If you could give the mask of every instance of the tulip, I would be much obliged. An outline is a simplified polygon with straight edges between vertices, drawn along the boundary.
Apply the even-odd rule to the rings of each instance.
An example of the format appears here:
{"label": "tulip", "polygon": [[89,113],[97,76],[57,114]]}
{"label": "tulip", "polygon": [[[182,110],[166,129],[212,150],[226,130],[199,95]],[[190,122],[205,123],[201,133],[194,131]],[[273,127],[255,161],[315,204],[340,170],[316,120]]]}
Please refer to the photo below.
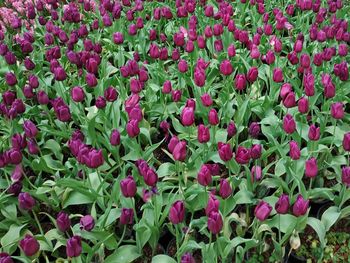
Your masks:
{"label": "tulip", "polygon": [[71,96],[73,100],[73,101],[77,102],[81,102],[83,101],[85,96],[84,91],[80,86],[75,86],[77,87],[73,87],[71,91]]}
{"label": "tulip", "polygon": [[66,247],[66,253],[67,257],[71,258],[75,257],[79,257],[82,251],[81,237],[75,235],[67,240]]}
{"label": "tulip", "polygon": [[[1,252],[3,253],[0,253],[0,263],[14,263],[14,262],[10,256],[10,255],[5,252]],[[185,261],[183,262],[187,262],[191,263],[191,261]],[[195,263],[195,261],[192,262]]]}
{"label": "tulip", "polygon": [[260,132],[260,124],[256,122],[252,122],[249,127],[249,132],[250,136],[254,137],[252,138],[257,138],[259,136]]}
{"label": "tulip", "polygon": [[223,75],[227,76],[231,74],[233,72],[233,68],[231,62],[229,60],[225,60],[221,62],[220,67],[220,71]]}
{"label": "tulip", "polygon": [[237,132],[235,124],[233,121],[230,121],[230,122],[227,127],[227,131],[228,139],[231,139],[236,133]]}
{"label": "tulip", "polygon": [[176,102],[180,101],[182,93],[182,91],[180,90],[172,90],[172,98],[174,102]]}
{"label": "tulip", "polygon": [[138,126],[138,121],[133,119],[131,121],[130,119],[128,123],[127,124],[126,129],[129,136],[129,137],[133,138],[137,136],[140,132],[140,128]]}
{"label": "tulip", "polygon": [[309,204],[309,200],[304,199],[302,195],[299,194],[296,201],[295,202],[292,209],[293,210],[293,214],[298,217],[303,215],[307,212]]}
{"label": "tulip", "polygon": [[303,85],[305,89],[305,94],[308,96],[313,96],[315,93],[314,83],[315,79],[313,74],[311,73],[307,73],[304,75],[303,84]]}
{"label": "tulip", "polygon": [[289,202],[289,198],[287,194],[282,194],[279,198],[275,205],[275,209],[278,214],[286,214],[288,212],[290,203]]}
{"label": "tulip", "polygon": [[38,241],[32,236],[28,234],[21,240],[20,239],[19,245],[22,250],[26,256],[30,257],[34,255],[39,251],[40,247],[40,245]]}
{"label": "tulip", "polygon": [[6,83],[10,86],[13,86],[17,84],[17,79],[15,74],[11,72],[9,72],[5,74],[5,79]]}
{"label": "tulip", "polygon": [[206,77],[205,73],[206,72],[200,69],[195,69],[194,76],[194,80],[195,84],[199,87],[203,87],[205,84]]}
{"label": "tulip", "polygon": [[219,120],[217,111],[215,109],[211,109],[208,114],[208,118],[210,125],[216,126],[215,125],[219,124]]}
{"label": "tulip", "polygon": [[218,152],[221,159],[225,162],[232,160],[233,154],[230,144],[227,144],[220,142],[218,144]]}
{"label": "tulip", "polygon": [[338,48],[338,52],[339,56],[345,57],[348,53],[348,51],[347,44],[339,44]]}
{"label": "tulip", "polygon": [[114,43],[120,45],[118,44],[123,44],[124,40],[123,35],[121,32],[117,32],[113,34],[113,39]]}
{"label": "tulip", "polygon": [[289,154],[292,159],[294,160],[298,160],[300,157],[300,150],[298,145],[296,141],[290,141],[289,146],[290,146],[290,150]]}
{"label": "tulip", "polygon": [[212,105],[213,103],[211,96],[207,93],[204,93],[201,97],[201,99],[203,106],[208,107]]}
{"label": "tulip", "polygon": [[210,193],[209,196],[208,202],[205,210],[206,215],[208,216],[212,213],[210,212],[218,212],[219,210],[219,199],[218,201],[216,197],[214,197],[216,196]]}
{"label": "tulip", "polygon": [[193,108],[194,111],[196,107],[196,103],[194,99],[187,99],[186,103],[186,107],[187,107]]}
{"label": "tulip", "polygon": [[36,126],[32,121],[28,120],[27,120],[25,121],[24,122],[23,127],[25,134],[28,138],[32,138],[36,137],[37,133],[38,135],[38,130]]}
{"label": "tulip", "polygon": [[209,141],[210,139],[210,132],[209,128],[205,126],[202,124],[201,123],[198,127],[198,141],[201,143],[205,143]]}
{"label": "tulip", "polygon": [[66,79],[67,77],[67,75],[64,69],[60,66],[59,66],[55,68],[54,71],[54,76],[55,80],[60,81],[62,81]]}
{"label": "tulip", "polygon": [[273,71],[273,81],[276,82],[283,82],[283,72],[281,68],[274,68]]}
{"label": "tulip", "polygon": [[313,157],[305,161],[305,176],[311,178],[316,177],[317,173],[318,173],[318,169],[317,162],[316,158]]}
{"label": "tulip", "polygon": [[342,144],[344,149],[344,150],[350,152],[350,132],[349,132],[345,134],[344,135]]}
{"label": "tulip", "polygon": [[346,61],[341,62],[343,63],[335,64],[334,67],[334,73],[337,77],[338,76],[341,81],[347,81],[349,77],[349,73],[347,63]]}
{"label": "tulip", "polygon": [[248,164],[250,160],[251,156],[250,150],[244,147],[240,146],[239,146],[236,152],[236,156],[235,158],[237,163],[242,164]]}
{"label": "tulip", "polygon": [[235,88],[238,90],[244,90],[246,87],[247,81],[246,83],[246,78],[244,74],[237,74],[235,78]]}
{"label": "tulip", "polygon": [[136,193],[137,189],[136,187],[136,183],[134,179],[130,174],[128,177],[122,180],[121,179],[120,186],[121,190],[124,197],[134,197]]}
{"label": "tulip", "polygon": [[209,216],[208,217],[208,221],[207,223],[209,231],[213,234],[218,234],[221,230],[223,226],[223,222],[222,217],[219,212],[211,212]]}
{"label": "tulip", "polygon": [[169,219],[172,224],[178,224],[184,221],[185,215],[185,207],[184,202],[179,200],[172,204],[172,205],[169,212]]}
{"label": "tulip", "polygon": [[102,154],[102,150],[91,149],[84,157],[85,164],[90,168],[96,168],[104,164],[104,158]]}
{"label": "tulip", "polygon": [[335,102],[337,103],[332,103],[331,106],[331,116],[335,119],[342,119],[344,116],[344,108],[343,103],[339,102]]}
{"label": "tulip", "polygon": [[311,59],[310,61],[310,56],[306,54],[302,54],[300,58],[300,65],[304,68],[308,68],[310,67]]}
{"label": "tulip", "polygon": [[313,123],[312,125],[310,125],[308,134],[308,138],[313,141],[315,141],[319,140],[320,136],[320,128],[315,126]]}
{"label": "tulip", "polygon": [[[181,263],[196,263],[196,262],[192,255],[191,254],[187,252],[187,253],[184,254],[181,258]],[[8,263],[10,263],[9,261]]]}
{"label": "tulip", "polygon": [[60,231],[64,232],[68,230],[69,230],[70,226],[71,226],[71,222],[68,214],[62,211],[57,215],[56,221],[57,227]]}
{"label": "tulip", "polygon": [[256,67],[252,67],[248,70],[247,74],[246,79],[251,83],[255,82],[257,80],[258,76],[258,68]]}
{"label": "tulip", "polygon": [[332,81],[331,76],[328,74],[322,74],[321,82],[324,88],[324,96],[327,98],[333,98],[335,95],[335,86]]}
{"label": "tulip", "polygon": [[251,158],[255,160],[255,159],[259,159],[261,157],[262,149],[262,145],[260,144],[255,144],[251,147],[250,152],[250,154]]}
{"label": "tulip", "polygon": [[255,208],[254,212],[255,216],[259,221],[263,221],[267,219],[269,216],[272,210],[272,208],[268,203],[264,201],[260,201],[258,205]]}
{"label": "tulip", "polygon": [[300,113],[304,114],[308,112],[309,108],[309,102],[307,98],[303,97],[299,99],[298,104],[298,109]]}
{"label": "tulip", "polygon": [[181,121],[184,126],[191,126],[194,122],[195,121],[194,110],[192,107],[184,107],[181,114]]}
{"label": "tulip", "polygon": [[17,196],[19,195],[22,189],[22,182],[18,181],[10,185],[10,186],[7,191],[8,194],[13,194],[11,195]]}
{"label": "tulip", "polygon": [[19,134],[14,134],[11,139],[12,145],[13,148],[16,149],[20,150],[25,148],[27,145],[26,138],[24,134],[23,136]]}
{"label": "tulip", "polygon": [[178,70],[182,73],[183,73],[187,72],[188,68],[188,65],[186,61],[182,59],[181,58],[178,64]]}
{"label": "tulip", "polygon": [[129,208],[122,208],[122,210],[120,218],[120,223],[123,225],[132,224],[133,220],[134,213],[133,209]]}
{"label": "tulip", "polygon": [[110,137],[110,141],[111,145],[116,146],[120,144],[120,134],[118,130],[117,129],[113,129],[115,130],[112,130]]}
{"label": "tulip", "polygon": [[262,177],[262,170],[260,166],[256,165],[252,167],[251,172],[251,180],[252,182],[259,181]]}
{"label": "tulip", "polygon": [[179,143],[179,140],[177,136],[173,136],[170,140],[168,145],[168,149],[172,154],[174,150],[176,145]]}
{"label": "tulip", "polygon": [[212,180],[212,176],[211,171],[207,165],[202,165],[199,172],[198,171],[197,179],[199,184],[203,186],[207,186],[211,184]]}
{"label": "tulip", "polygon": [[39,104],[43,105],[47,105],[49,103],[49,99],[45,91],[41,90],[39,91],[38,91],[37,95],[37,99],[39,103]]}
{"label": "tulip", "polygon": [[87,215],[83,216],[80,220],[80,229],[85,230],[89,232],[94,228],[95,224],[94,218],[90,215]]}
{"label": "tulip", "polygon": [[175,147],[172,154],[173,154],[173,158],[178,161],[184,161],[186,158],[186,151],[187,153],[186,146],[186,142],[184,141],[179,141],[179,142]]}
{"label": "tulip", "polygon": [[343,167],[342,170],[342,180],[343,184],[344,184],[348,187],[350,187],[350,166],[346,166],[348,167]]}
{"label": "tulip", "polygon": [[288,114],[284,117],[283,122],[283,127],[284,131],[288,134],[292,134],[296,129],[296,124],[294,120],[292,115]]}
{"label": "tulip", "polygon": [[118,97],[118,93],[116,89],[111,86],[107,88],[104,92],[104,98],[107,100],[105,101],[111,102],[115,101]]}
{"label": "tulip", "polygon": [[144,176],[144,180],[147,185],[150,186],[155,186],[158,180],[158,176],[156,172],[153,170],[154,169],[148,168]]}
{"label": "tulip", "polygon": [[168,80],[166,80],[163,85],[163,87],[162,92],[166,94],[170,93],[172,90],[172,86],[170,81]]}
{"label": "tulip", "polygon": [[95,102],[95,106],[99,109],[102,109],[106,107],[106,101],[104,97],[100,96],[98,96]]}
{"label": "tulip", "polygon": [[281,86],[280,93],[281,94],[279,94],[282,99],[285,99],[290,92],[292,92],[292,88],[291,84],[287,83],[285,83]]}
{"label": "tulip", "polygon": [[221,179],[220,182],[220,187],[219,192],[220,196],[224,199],[228,198],[232,193],[233,191],[231,186],[228,180],[224,179]]}
{"label": "tulip", "polygon": [[25,192],[21,193],[20,193],[18,197],[19,204],[19,208],[23,209],[24,210],[28,210],[28,211],[32,210],[35,205],[35,200],[29,193]]}

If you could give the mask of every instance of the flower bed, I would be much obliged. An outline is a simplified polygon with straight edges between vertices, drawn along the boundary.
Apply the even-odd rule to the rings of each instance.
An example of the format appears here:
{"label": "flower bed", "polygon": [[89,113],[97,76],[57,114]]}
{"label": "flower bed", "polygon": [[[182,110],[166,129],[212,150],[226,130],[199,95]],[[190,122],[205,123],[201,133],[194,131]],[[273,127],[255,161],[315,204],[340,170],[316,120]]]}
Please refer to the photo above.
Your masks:
{"label": "flower bed", "polygon": [[0,11],[2,19],[0,34],[0,115],[1,129],[0,160],[0,262],[149,262],[160,263],[183,262],[281,262],[294,260],[335,262],[348,260],[347,226],[341,226],[349,218],[350,180],[350,88],[348,64],[350,35],[348,22],[350,7],[347,1],[281,1],[246,0],[236,1],[175,0],[153,1],[71,1],[40,0],[24,4],[8,2]]}

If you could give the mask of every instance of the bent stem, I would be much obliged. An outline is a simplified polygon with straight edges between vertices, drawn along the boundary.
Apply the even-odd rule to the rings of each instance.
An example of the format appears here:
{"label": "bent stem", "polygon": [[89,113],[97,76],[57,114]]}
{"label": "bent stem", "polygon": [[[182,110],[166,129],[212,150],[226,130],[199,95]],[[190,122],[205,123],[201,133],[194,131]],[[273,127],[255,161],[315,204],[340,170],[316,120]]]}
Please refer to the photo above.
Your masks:
{"label": "bent stem", "polygon": [[181,261],[180,248],[179,250],[180,246],[180,235],[179,226],[177,225],[175,225],[176,240],[177,254],[176,252],[177,256],[177,261],[179,262]]}
{"label": "bent stem", "polygon": [[126,230],[126,225],[124,225],[123,232],[121,237],[118,243],[117,244],[117,249],[119,247],[124,238]]}

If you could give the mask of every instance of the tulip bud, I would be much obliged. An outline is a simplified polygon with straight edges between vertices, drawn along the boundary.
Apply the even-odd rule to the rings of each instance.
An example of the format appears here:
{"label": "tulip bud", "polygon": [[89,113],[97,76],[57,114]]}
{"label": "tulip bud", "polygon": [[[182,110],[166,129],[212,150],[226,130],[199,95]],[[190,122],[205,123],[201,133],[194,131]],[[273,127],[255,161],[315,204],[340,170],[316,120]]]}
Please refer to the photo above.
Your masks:
{"label": "tulip bud", "polygon": [[296,124],[292,116],[293,115],[288,114],[284,117],[283,122],[283,128],[286,133],[291,134],[296,130]]}
{"label": "tulip bud", "polygon": [[292,159],[294,160],[298,160],[300,157],[300,153],[301,155],[299,147],[296,141],[290,141],[289,146],[290,146],[290,150],[289,154]]}
{"label": "tulip bud", "polygon": [[230,121],[230,122],[227,127],[228,140],[229,139],[231,139],[236,133],[237,132],[235,124],[233,121]]}
{"label": "tulip bud", "polygon": [[262,149],[262,145],[260,144],[255,144],[251,147],[250,152],[250,154],[251,158],[255,160],[255,159],[259,159],[261,157]]}
{"label": "tulip bud", "polygon": [[[14,262],[10,256],[10,255],[4,252],[0,253],[0,263],[14,263]],[[186,262],[190,262],[192,261],[183,261]],[[194,261],[192,262],[194,263],[196,262]]]}
{"label": "tulip bud", "polygon": [[250,136],[254,137],[252,138],[257,138],[259,136],[260,132],[260,124],[256,122],[252,122],[249,127],[249,132]]}
{"label": "tulip bud", "polygon": [[202,124],[201,123],[198,127],[198,141],[201,143],[205,143],[209,141],[210,139],[210,132],[209,128],[205,126]]}
{"label": "tulip bud", "polygon": [[304,199],[302,196],[302,195],[299,194],[296,201],[295,202],[293,206],[293,214],[298,217],[303,215],[307,212],[309,204],[309,200]]}
{"label": "tulip bud", "polygon": [[153,169],[149,168],[146,171],[145,176],[144,174],[144,179],[145,183],[149,186],[155,186],[158,180],[158,176],[156,172]]}
{"label": "tulip bud", "polygon": [[215,109],[211,109],[208,114],[208,118],[210,125],[216,126],[215,125],[219,124],[219,120],[217,111]]}
{"label": "tulip bud", "polygon": [[163,87],[162,92],[166,94],[170,93],[172,90],[172,86],[170,81],[168,80],[166,80],[163,85]]}
{"label": "tulip bud", "polygon": [[73,236],[67,240],[66,247],[66,253],[67,257],[71,258],[75,257],[79,257],[82,252],[81,236]]}
{"label": "tulip bud", "polygon": [[71,223],[70,219],[68,214],[62,211],[57,215],[57,217],[56,221],[57,227],[60,231],[64,232],[68,230],[69,230]]}
{"label": "tulip bud", "polygon": [[83,216],[80,220],[80,229],[85,230],[89,232],[93,229],[95,225],[94,218],[90,215],[87,215]]}
{"label": "tulip bud", "polygon": [[212,180],[212,176],[211,171],[207,165],[202,165],[199,172],[198,171],[197,179],[199,184],[203,186],[207,186],[211,184]]}
{"label": "tulip bud", "polygon": [[28,138],[32,138],[36,137],[37,133],[38,135],[38,130],[36,126],[32,121],[28,120],[27,120],[25,121],[24,122],[23,127],[25,134]]}
{"label": "tulip bud", "polygon": [[40,247],[40,245],[38,241],[32,236],[28,234],[21,240],[20,239],[19,245],[22,250],[26,256],[30,257],[34,255],[39,251]]}
{"label": "tulip bud", "polygon": [[116,146],[120,144],[120,134],[118,130],[117,129],[113,129],[115,130],[112,130],[110,137],[110,141],[111,145]]}
{"label": "tulip bud", "polygon": [[316,177],[317,173],[318,173],[318,169],[317,162],[316,158],[313,157],[305,161],[305,176],[311,178]]}
{"label": "tulip bud", "polygon": [[208,221],[207,223],[209,231],[213,234],[218,234],[221,230],[223,226],[223,222],[222,217],[219,212],[211,212],[209,216],[208,217]]}
{"label": "tulip bud", "polygon": [[169,212],[169,219],[172,224],[177,224],[182,223],[185,217],[185,207],[184,202],[179,200],[172,204],[172,205]]}
{"label": "tulip bud", "polygon": [[276,82],[283,82],[283,72],[281,68],[274,68],[273,71],[273,81]]}
{"label": "tulip bud", "polygon": [[179,141],[179,143],[177,143],[174,149],[172,155],[173,153],[173,158],[178,161],[184,161],[186,158],[186,152],[187,154],[186,145],[186,141]]}
{"label": "tulip bud", "polygon": [[120,223],[123,225],[132,224],[133,220],[134,213],[133,209],[129,208],[122,208],[122,210],[120,218]]}
{"label": "tulip bud", "polygon": [[350,152],[350,132],[349,132],[345,134],[344,135],[342,144],[344,149],[344,150]]}
{"label": "tulip bud", "polygon": [[255,208],[254,212],[255,216],[259,221],[263,221],[267,219],[270,214],[272,210],[272,208],[269,204],[264,201],[260,201],[258,205]]}
{"label": "tulip bud", "polygon": [[310,140],[315,141],[319,140],[320,136],[320,128],[315,126],[313,123],[309,128],[308,137]]}
{"label": "tulip bud", "polygon": [[224,199],[228,198],[232,193],[232,188],[228,180],[224,179],[221,179],[220,182],[220,187],[219,192],[220,196]]}
{"label": "tulip bud", "polygon": [[17,79],[15,74],[11,72],[9,72],[5,74],[5,79],[6,83],[10,86],[13,86],[17,84]]}
{"label": "tulip bud", "polygon": [[45,91],[41,90],[39,91],[38,91],[37,95],[37,99],[39,103],[39,104],[43,105],[47,105],[49,103],[49,99]]}
{"label": "tulip bud", "polygon": [[180,90],[172,90],[172,98],[174,102],[176,102],[180,101],[182,93],[182,91]]}
{"label": "tulip bud", "polygon": [[208,107],[212,105],[213,103],[211,96],[207,93],[204,93],[201,97],[201,99],[203,106]]}
{"label": "tulip bud", "polygon": [[258,68],[256,67],[251,67],[248,72],[246,77],[249,82],[252,83],[256,81],[258,77]]}
{"label": "tulip bud", "polygon": [[116,89],[113,87],[111,86],[107,88],[104,92],[104,98],[107,100],[105,101],[111,102],[115,101],[118,97],[118,93]]}
{"label": "tulip bud", "polygon": [[28,211],[32,210],[35,205],[35,200],[29,193],[25,192],[21,193],[20,193],[18,197],[19,204],[19,208],[23,209],[24,210],[28,210]]}
{"label": "tulip bud", "polygon": [[344,110],[343,103],[339,102],[335,102],[337,103],[332,103],[331,106],[331,116],[335,119],[342,119],[344,116]]}
{"label": "tulip bud", "polygon": [[233,153],[230,144],[227,144],[220,142],[218,144],[218,152],[221,159],[226,162],[231,160],[233,156]]}
{"label": "tulip bud", "polygon": [[134,119],[130,120],[129,121],[127,124],[126,129],[129,136],[130,137],[132,138],[137,136],[140,132],[140,128],[138,126],[138,121]]}
{"label": "tulip bud", "polygon": [[181,114],[181,121],[184,126],[191,126],[194,122],[195,121],[194,110],[192,107],[184,107]]}
{"label": "tulip bud", "polygon": [[236,152],[236,156],[235,158],[237,163],[242,164],[248,164],[250,160],[251,156],[250,150],[244,147],[240,146],[239,146]]}
{"label": "tulip bud", "polygon": [[[187,253],[184,254],[181,258],[181,263],[196,263],[196,262],[194,258],[191,254],[187,252]],[[8,263],[10,263],[9,261]]]}
{"label": "tulip bud", "polygon": [[305,94],[308,96],[313,96],[315,93],[315,87],[314,89],[315,83],[314,85],[315,78],[313,74],[311,73],[307,73],[304,75],[303,84],[303,85],[305,89]]}
{"label": "tulip bud", "polygon": [[342,183],[346,185],[348,187],[350,187],[350,166],[346,166],[348,167],[343,167],[342,170]]}
{"label": "tulip bud", "polygon": [[262,170],[260,166],[256,165],[254,165],[251,170],[251,181],[253,182],[261,180],[262,176]]}
{"label": "tulip bud", "polygon": [[137,189],[136,187],[136,183],[134,179],[130,174],[128,177],[122,180],[121,179],[120,186],[121,190],[124,197],[134,197],[136,193]]}
{"label": "tulip bud", "polygon": [[275,209],[278,214],[286,214],[288,212],[290,203],[289,202],[289,198],[287,194],[282,194],[279,198],[275,205]]}
{"label": "tulip bud", "polygon": [[233,71],[233,68],[231,62],[229,60],[225,60],[221,62],[220,66],[220,70],[221,74],[222,74],[226,76],[230,75]]}
{"label": "tulip bud", "polygon": [[299,99],[298,104],[298,109],[300,113],[304,114],[308,112],[309,108],[309,102],[307,98],[303,97]]}
{"label": "tulip bud", "polygon": [[219,199],[218,201],[216,197],[214,197],[216,196],[210,193],[209,196],[208,202],[205,210],[206,215],[208,216],[213,212],[218,212],[219,210]]}
{"label": "tulip bud", "polygon": [[183,73],[187,72],[188,68],[188,65],[186,61],[182,59],[181,58],[178,64],[178,70],[182,73]]}
{"label": "tulip bud", "polygon": [[123,35],[121,32],[117,32],[113,34],[113,39],[114,43],[120,45],[118,44],[123,44],[124,40]]}

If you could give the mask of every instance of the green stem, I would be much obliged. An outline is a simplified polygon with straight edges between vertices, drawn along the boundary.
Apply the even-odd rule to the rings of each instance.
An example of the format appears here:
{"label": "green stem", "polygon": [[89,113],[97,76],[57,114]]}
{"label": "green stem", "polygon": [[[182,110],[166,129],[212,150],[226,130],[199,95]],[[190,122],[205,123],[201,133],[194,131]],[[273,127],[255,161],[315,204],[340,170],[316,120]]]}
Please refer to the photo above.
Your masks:
{"label": "green stem", "polygon": [[34,210],[32,210],[33,215],[36,222],[38,226],[40,232],[42,236],[44,236],[44,232],[43,231],[40,223],[36,214]]}
{"label": "green stem", "polygon": [[136,202],[134,196],[132,199],[133,204],[134,216],[136,224],[138,224],[138,220],[136,208]]}
{"label": "green stem", "polygon": [[121,237],[118,243],[117,244],[117,249],[119,247],[124,238],[126,230],[126,225],[124,225],[123,232]]}
{"label": "green stem", "polygon": [[281,252],[280,250],[281,256],[281,262],[283,262],[283,250],[281,240],[282,242],[281,233],[281,216],[279,213],[279,226],[278,230],[279,238],[279,243],[281,247]]}
{"label": "green stem", "polygon": [[177,254],[176,252],[177,257],[177,261],[179,262],[181,261],[180,248],[179,250],[180,246],[180,235],[178,227],[178,225],[175,225],[176,240]]}

